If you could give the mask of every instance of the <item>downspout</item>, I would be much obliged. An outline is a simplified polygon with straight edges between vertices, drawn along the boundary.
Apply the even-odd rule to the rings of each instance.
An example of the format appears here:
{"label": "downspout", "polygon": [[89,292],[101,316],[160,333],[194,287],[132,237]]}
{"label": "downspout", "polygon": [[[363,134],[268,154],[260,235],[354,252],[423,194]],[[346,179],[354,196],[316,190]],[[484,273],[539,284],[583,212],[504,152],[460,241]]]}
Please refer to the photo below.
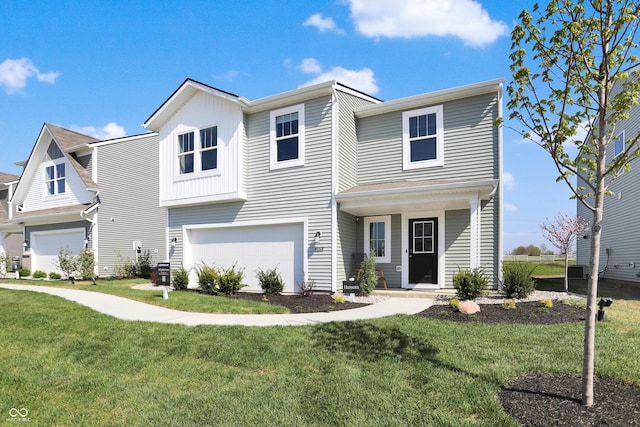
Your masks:
{"label": "downspout", "polygon": [[331,147],[331,175],[332,179],[331,188],[331,270],[331,293],[337,292],[337,246],[338,242],[337,211],[337,205],[336,196],[338,189],[339,182],[338,173],[338,114],[338,99],[335,82],[332,88],[332,115],[331,138],[332,142]]}
{"label": "downspout", "polygon": [[[503,253],[503,171],[503,138],[502,133],[503,125],[501,122],[497,130],[498,146],[498,176],[499,180],[498,185],[498,201],[499,199],[498,208],[498,263],[497,267],[498,271],[498,279],[497,288],[503,279],[502,271]],[[498,118],[502,120],[503,114],[503,105],[502,92],[503,84],[500,82],[498,93]]]}

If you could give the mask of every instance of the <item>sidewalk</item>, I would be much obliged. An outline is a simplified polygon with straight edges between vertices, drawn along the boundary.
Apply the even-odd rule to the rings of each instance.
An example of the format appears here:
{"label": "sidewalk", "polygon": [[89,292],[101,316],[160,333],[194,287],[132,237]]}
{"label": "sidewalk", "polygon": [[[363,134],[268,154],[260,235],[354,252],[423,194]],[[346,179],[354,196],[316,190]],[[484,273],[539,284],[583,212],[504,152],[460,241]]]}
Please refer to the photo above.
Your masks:
{"label": "sidewalk", "polygon": [[201,325],[231,325],[254,326],[299,325],[310,325],[335,321],[348,321],[383,317],[398,314],[414,314],[424,310],[433,304],[433,300],[424,298],[389,298],[381,302],[361,308],[320,313],[280,314],[259,314],[255,315],[235,314],[214,314],[185,312],[161,307],[139,302],[116,296],[96,292],[41,286],[8,284],[0,284],[0,288],[39,292],[57,296],[79,303],[99,312],[124,320],[154,322],[192,326]]}

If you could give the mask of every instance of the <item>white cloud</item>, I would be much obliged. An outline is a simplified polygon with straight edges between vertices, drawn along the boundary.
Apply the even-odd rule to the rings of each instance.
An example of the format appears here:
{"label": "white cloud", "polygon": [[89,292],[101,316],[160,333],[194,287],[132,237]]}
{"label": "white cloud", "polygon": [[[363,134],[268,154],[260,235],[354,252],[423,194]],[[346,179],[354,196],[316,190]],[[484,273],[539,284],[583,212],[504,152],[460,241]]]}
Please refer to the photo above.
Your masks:
{"label": "white cloud", "polygon": [[53,84],[60,73],[58,72],[41,73],[37,67],[27,58],[19,59],[6,59],[0,66],[0,86],[4,87],[6,92],[10,94],[22,91],[26,86],[27,79],[35,76],[40,82]]}
{"label": "white cloud", "polygon": [[505,172],[503,173],[502,182],[503,184],[506,189],[511,190],[514,188],[514,180],[513,175],[509,172]]}
{"label": "white cloud", "polygon": [[305,26],[311,26],[317,28],[321,32],[330,31],[334,31],[338,33],[342,33],[343,31],[337,28],[335,23],[332,18],[328,17],[324,18],[321,13],[316,13],[309,17],[303,24]]}
{"label": "white cloud", "polygon": [[475,0],[349,0],[351,16],[358,32],[368,37],[410,38],[427,36],[456,37],[462,40],[466,46],[480,47],[493,43],[496,39],[509,33],[509,28],[504,22],[493,20],[479,2]]}
{"label": "white cloud", "polygon": [[367,67],[360,70],[350,70],[337,66],[336,66],[320,75],[314,79],[303,84],[301,87],[308,86],[326,81],[335,80],[348,86],[368,94],[372,95],[378,92],[379,88],[376,83],[373,71]]}
{"label": "white cloud", "polygon": [[509,203],[505,203],[503,206],[505,211],[510,212],[515,212],[518,210],[516,205],[511,204]]}
{"label": "white cloud", "polygon": [[102,140],[107,140],[121,137],[126,136],[126,132],[123,126],[118,125],[114,122],[110,122],[102,128],[97,128],[93,126],[86,126],[82,127],[74,126],[70,127],[70,129],[83,134]]}
{"label": "white cloud", "polygon": [[300,65],[300,69],[301,69],[303,73],[311,73],[315,74],[323,72],[322,71],[322,69],[319,63],[316,59],[312,58],[304,58]]}

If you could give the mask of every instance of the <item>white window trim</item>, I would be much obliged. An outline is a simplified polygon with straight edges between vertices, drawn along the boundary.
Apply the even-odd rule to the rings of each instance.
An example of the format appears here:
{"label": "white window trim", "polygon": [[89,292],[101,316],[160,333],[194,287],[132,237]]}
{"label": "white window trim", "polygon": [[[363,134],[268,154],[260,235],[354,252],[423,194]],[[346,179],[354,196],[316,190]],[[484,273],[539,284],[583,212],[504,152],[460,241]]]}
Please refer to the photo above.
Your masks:
{"label": "white window trim", "polygon": [[[403,170],[408,170],[433,167],[444,166],[444,147],[443,114],[443,105],[436,106],[403,112],[402,117],[402,131],[403,153]],[[409,133],[409,121],[410,117],[431,114],[436,112],[436,159],[413,162],[411,162],[410,142]]]}
{"label": "white window trim", "polygon": [[[221,174],[220,161],[221,159],[222,145],[220,138],[220,127],[217,123],[212,125],[197,127],[186,127],[175,133],[174,142],[174,147],[175,151],[174,155],[175,167],[175,180],[178,181],[191,179],[195,177],[199,178],[204,176],[219,175]],[[200,130],[209,128],[213,127],[217,128],[217,168],[203,171],[202,168],[201,156],[203,151],[211,150],[211,147],[204,150],[201,147]],[[194,151],[192,152],[194,156],[194,172],[181,174],[180,171],[180,164],[179,159],[181,155],[179,147],[179,136],[190,132],[194,132]]]}
{"label": "white window trim", "polygon": [[[291,167],[304,166],[305,162],[305,121],[304,104],[299,104],[276,110],[270,112],[270,170],[287,168]],[[295,112],[299,113],[298,114],[298,158],[285,161],[277,161],[277,150],[275,126],[276,122],[276,117]]]}
{"label": "white window trim", "polygon": [[[44,196],[47,198],[58,198],[66,196],[68,191],[68,174],[69,168],[65,161],[63,157],[43,163],[43,186]],[[48,191],[47,168],[53,166],[54,168],[54,173],[57,173],[56,166],[60,164],[64,164],[65,168],[65,174],[64,178],[65,186],[65,191],[62,193],[57,192],[58,188],[57,182],[60,180],[58,178],[54,178],[55,185],[54,186],[55,191],[52,195]]]}
{"label": "white window trim", "polygon": [[385,229],[385,257],[374,257],[377,263],[391,263],[391,215],[386,215],[382,216],[364,217],[364,244],[365,252],[369,257],[370,253],[369,251],[370,245],[369,225],[372,223],[383,222]]}
{"label": "white window trim", "polygon": [[[614,143],[614,157],[616,157],[624,152],[626,148],[626,143],[625,132],[624,130],[615,136],[613,141]],[[622,149],[623,150],[618,153],[616,153],[616,140],[619,138],[623,139],[622,140]]]}

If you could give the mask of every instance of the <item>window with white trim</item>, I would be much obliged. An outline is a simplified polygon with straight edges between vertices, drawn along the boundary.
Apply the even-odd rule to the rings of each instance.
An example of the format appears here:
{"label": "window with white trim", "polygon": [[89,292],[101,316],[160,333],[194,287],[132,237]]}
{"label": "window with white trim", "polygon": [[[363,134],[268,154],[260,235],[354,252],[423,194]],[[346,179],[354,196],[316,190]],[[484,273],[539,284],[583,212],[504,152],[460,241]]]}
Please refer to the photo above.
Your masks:
{"label": "window with white trim", "polygon": [[304,123],[304,103],[270,112],[270,169],[276,169],[304,165],[304,132],[305,128]]}
{"label": "window with white trim", "polygon": [[216,170],[218,167],[218,143],[217,126],[182,133],[177,135],[178,143],[178,173],[181,175]]}
{"label": "window with white trim", "polygon": [[442,105],[404,112],[402,113],[403,127],[403,170],[440,166],[444,164],[443,110]]}
{"label": "window with white trim", "polygon": [[621,154],[625,151],[625,132],[623,131],[615,137],[614,142],[614,156],[617,156]]}
{"label": "window with white trim", "polygon": [[391,263],[391,247],[390,243],[391,237],[391,216],[376,216],[374,217],[365,217],[364,222],[364,243],[365,251],[369,257],[374,257],[377,263]]}
{"label": "window with white trim", "polygon": [[66,177],[65,164],[66,163],[62,162],[45,167],[45,187],[47,195],[53,195],[64,194],[66,190],[66,184],[65,179]]}

